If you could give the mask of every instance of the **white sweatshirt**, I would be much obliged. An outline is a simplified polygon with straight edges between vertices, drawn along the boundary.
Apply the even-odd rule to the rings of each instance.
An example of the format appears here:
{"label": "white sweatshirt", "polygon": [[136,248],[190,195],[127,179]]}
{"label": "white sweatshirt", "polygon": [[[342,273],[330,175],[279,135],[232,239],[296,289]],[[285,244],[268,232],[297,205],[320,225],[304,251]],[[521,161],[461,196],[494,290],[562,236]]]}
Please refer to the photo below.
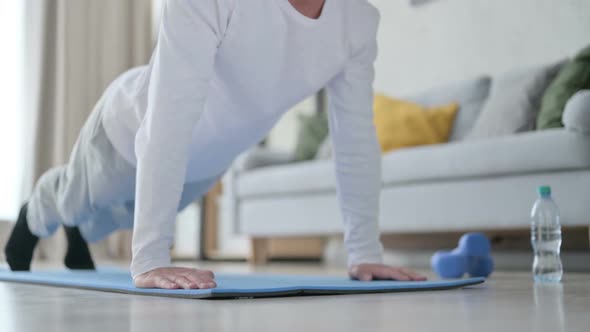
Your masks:
{"label": "white sweatshirt", "polygon": [[378,207],[380,187],[380,152],[373,123],[372,102],[373,63],[377,54],[376,36],[379,14],[366,0],[326,0],[320,19],[311,19],[303,16],[286,0],[168,0],[165,6],[157,45],[149,65],[129,71],[116,80],[109,88],[103,121],[106,131],[115,148],[131,163],[137,167],[135,213],[131,272],[133,277],[156,268],[169,266],[174,224],[184,183],[222,175],[238,154],[262,140],[285,111],[326,86],[330,101],[329,122],[334,151],[338,194],[345,230],[345,241],[349,254],[349,264],[381,262],[382,251],[378,229]]}

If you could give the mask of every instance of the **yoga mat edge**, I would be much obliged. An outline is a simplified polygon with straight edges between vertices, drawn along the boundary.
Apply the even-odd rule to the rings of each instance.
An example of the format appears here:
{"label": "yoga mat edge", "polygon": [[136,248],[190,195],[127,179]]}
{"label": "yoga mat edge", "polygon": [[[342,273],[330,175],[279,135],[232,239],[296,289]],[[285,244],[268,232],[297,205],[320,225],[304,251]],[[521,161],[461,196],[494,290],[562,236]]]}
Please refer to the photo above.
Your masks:
{"label": "yoga mat edge", "polygon": [[[141,289],[133,286],[128,272],[119,270],[93,272],[87,271],[71,271],[13,272],[0,270],[0,281],[22,283],[36,285],[128,294],[191,299],[222,299],[261,298],[291,296],[366,294],[440,290],[447,290],[461,288],[476,285],[484,282],[485,278],[477,278],[453,280],[440,280],[424,282],[396,282],[390,281],[364,282],[350,281],[344,278],[340,278],[282,275],[265,275],[247,274],[243,275],[227,274],[220,274],[216,277],[226,283],[237,283],[236,287],[228,285],[222,285],[218,288],[203,290],[179,290]],[[247,283],[269,285],[264,287],[258,285],[247,289]],[[104,274],[106,281],[100,280]],[[107,281],[116,278],[114,282]],[[244,283],[239,283],[243,279]]]}

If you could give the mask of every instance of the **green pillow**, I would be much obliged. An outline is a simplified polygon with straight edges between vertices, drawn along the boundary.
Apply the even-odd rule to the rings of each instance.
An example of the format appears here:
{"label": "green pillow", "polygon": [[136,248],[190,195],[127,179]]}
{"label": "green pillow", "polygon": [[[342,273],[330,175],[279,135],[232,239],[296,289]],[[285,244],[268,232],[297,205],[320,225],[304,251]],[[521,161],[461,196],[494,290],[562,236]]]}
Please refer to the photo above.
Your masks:
{"label": "green pillow", "polygon": [[299,115],[300,127],[294,155],[295,161],[313,160],[321,144],[327,136],[329,131],[328,124],[328,120],[326,112],[317,112],[312,115]]}
{"label": "green pillow", "polygon": [[541,108],[537,120],[537,130],[563,127],[562,116],[566,103],[577,91],[590,88],[590,46],[581,51],[576,57],[564,65],[554,80],[550,85],[545,92],[541,102]]}

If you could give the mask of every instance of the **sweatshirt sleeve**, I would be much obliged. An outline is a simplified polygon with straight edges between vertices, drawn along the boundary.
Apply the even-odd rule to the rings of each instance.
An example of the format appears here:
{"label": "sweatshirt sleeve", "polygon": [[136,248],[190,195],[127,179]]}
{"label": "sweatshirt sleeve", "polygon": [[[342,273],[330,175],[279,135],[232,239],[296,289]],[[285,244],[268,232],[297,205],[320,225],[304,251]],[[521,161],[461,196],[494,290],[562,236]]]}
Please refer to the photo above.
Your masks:
{"label": "sweatshirt sleeve", "polygon": [[374,20],[369,20],[370,27],[365,27],[363,41],[351,46],[351,56],[344,70],[328,84],[330,134],[333,145],[338,197],[345,229],[344,240],[349,255],[348,266],[363,263],[382,263],[382,247],[379,237],[378,219],[381,184],[381,154],[373,121],[373,99],[374,63],[377,53],[376,33],[379,19],[378,12],[375,12]]}
{"label": "sweatshirt sleeve", "polygon": [[173,242],[174,224],[184,183],[192,132],[203,111],[209,84],[213,74],[215,58],[218,48],[221,43],[231,15],[231,9],[226,0],[167,0],[164,7],[157,43],[148,68],[148,102],[146,112],[135,138],[135,147],[137,162],[135,214],[132,247],[133,256],[131,266],[131,273],[134,277],[159,267],[169,266],[171,262],[169,251]]}

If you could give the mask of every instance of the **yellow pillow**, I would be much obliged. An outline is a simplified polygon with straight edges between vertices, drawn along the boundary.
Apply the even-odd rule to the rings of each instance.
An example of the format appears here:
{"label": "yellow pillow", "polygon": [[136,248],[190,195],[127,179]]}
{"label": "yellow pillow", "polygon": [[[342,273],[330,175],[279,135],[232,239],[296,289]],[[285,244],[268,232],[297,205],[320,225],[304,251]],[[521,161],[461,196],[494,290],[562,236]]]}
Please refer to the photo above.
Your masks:
{"label": "yellow pillow", "polygon": [[382,152],[387,152],[406,147],[411,147],[421,145],[443,143],[448,141],[459,106],[456,102],[441,106],[429,108],[407,101],[392,98],[382,95],[376,95],[374,102],[374,121],[376,128],[378,138]]}

